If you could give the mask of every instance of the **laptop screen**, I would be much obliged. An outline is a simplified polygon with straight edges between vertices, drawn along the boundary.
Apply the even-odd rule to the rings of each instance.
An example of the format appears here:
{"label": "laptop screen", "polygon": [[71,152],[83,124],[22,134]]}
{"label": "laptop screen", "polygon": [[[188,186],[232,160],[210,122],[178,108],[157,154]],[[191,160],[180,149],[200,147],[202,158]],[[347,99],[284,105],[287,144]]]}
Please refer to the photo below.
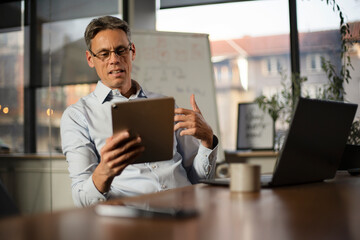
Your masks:
{"label": "laptop screen", "polygon": [[273,185],[295,184],[300,183],[320,181],[327,179],[333,178],[340,164],[341,159],[347,140],[348,135],[357,109],[357,105],[348,103],[312,99],[300,98],[297,104],[283,147],[280,152],[274,173],[273,180]]}

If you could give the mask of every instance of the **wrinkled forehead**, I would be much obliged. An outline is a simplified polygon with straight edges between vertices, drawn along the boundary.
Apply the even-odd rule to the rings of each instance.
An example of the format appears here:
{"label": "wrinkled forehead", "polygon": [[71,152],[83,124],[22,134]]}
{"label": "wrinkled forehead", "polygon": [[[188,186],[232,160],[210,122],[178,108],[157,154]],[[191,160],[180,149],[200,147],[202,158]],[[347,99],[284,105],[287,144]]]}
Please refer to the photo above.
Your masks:
{"label": "wrinkled forehead", "polygon": [[119,47],[127,47],[130,43],[125,32],[123,30],[119,29],[115,29],[115,30],[111,29],[107,29],[105,30],[99,31],[91,41],[91,47],[93,50],[100,49],[115,49]]}

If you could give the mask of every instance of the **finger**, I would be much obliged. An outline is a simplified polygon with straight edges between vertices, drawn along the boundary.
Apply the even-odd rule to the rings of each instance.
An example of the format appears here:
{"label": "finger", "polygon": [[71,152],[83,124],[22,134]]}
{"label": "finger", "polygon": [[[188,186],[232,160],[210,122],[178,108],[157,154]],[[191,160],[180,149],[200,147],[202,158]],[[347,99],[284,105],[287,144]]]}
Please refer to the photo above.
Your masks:
{"label": "finger", "polygon": [[136,138],[128,142],[123,145],[119,146],[115,149],[110,152],[109,154],[111,155],[112,159],[114,159],[131,151],[135,148],[137,148],[141,146],[141,138],[139,137]]}
{"label": "finger", "polygon": [[146,149],[142,146],[138,147],[140,148],[136,148],[129,152],[116,159],[115,161],[111,162],[111,165],[109,166],[114,176],[118,175],[129,165],[134,163],[137,157],[141,155],[144,151]]}
{"label": "finger", "polygon": [[200,110],[195,100],[195,96],[193,93],[190,98],[191,105],[193,109],[193,111],[198,112],[200,112]]}
{"label": "finger", "polygon": [[190,115],[175,115],[174,117],[174,121],[176,122],[183,121],[181,122],[188,121],[196,121],[196,117],[195,114],[190,114],[192,115],[188,114]]}
{"label": "finger", "polygon": [[130,135],[128,131],[126,130],[121,132],[120,132],[110,137],[106,140],[106,143],[102,149],[102,152],[110,151],[111,150],[117,148],[117,146],[123,142],[125,142],[129,140],[130,139]]}
{"label": "finger", "polygon": [[113,161],[115,158],[124,153],[133,147],[140,144],[141,143],[141,139],[140,137],[134,138],[118,138],[114,136],[112,140],[111,138],[109,143],[108,141],[107,143],[100,151],[102,161],[106,162]]}
{"label": "finger", "polygon": [[195,136],[196,132],[196,129],[194,128],[191,128],[183,130],[180,132],[180,136],[188,135],[193,136]]}
{"label": "finger", "polygon": [[176,131],[181,128],[187,129],[194,128],[196,124],[193,122],[179,122],[175,124],[174,127],[174,131]]}
{"label": "finger", "polygon": [[184,114],[185,115],[190,114],[194,111],[187,109],[181,108],[177,108],[174,110],[175,114]]}
{"label": "finger", "polygon": [[116,168],[119,166],[132,164],[140,154],[144,152],[145,148],[144,146],[138,145],[127,152],[117,157],[117,158],[110,162],[108,166],[112,169]]}

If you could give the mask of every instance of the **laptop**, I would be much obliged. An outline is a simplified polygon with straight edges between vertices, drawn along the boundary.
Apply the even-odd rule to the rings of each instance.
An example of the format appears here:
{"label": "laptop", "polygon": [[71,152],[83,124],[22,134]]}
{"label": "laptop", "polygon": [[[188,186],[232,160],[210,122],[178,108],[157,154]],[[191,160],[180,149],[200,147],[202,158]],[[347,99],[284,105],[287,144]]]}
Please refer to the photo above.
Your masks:
{"label": "laptop", "polygon": [[[275,165],[273,174],[271,176],[267,175],[261,177],[261,183],[263,187],[272,187],[317,182],[329,179],[334,178],[341,161],[342,155],[345,148],[348,136],[357,108],[357,104],[346,103],[333,101],[304,98],[299,98],[288,132],[281,150],[280,151]],[[229,178],[223,179],[203,180],[200,182],[219,185],[229,185]]]}

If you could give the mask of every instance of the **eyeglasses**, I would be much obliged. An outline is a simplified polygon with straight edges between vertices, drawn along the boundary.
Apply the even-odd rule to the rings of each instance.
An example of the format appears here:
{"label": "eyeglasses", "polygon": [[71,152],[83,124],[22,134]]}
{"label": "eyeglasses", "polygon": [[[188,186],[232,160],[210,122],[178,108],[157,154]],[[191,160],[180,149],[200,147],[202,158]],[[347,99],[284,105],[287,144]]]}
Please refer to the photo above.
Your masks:
{"label": "eyeglasses", "polygon": [[100,60],[105,61],[109,60],[112,52],[114,52],[116,56],[124,56],[128,54],[132,49],[131,44],[133,43],[128,43],[130,44],[126,47],[119,47],[116,49],[112,51],[108,50],[103,50],[95,54],[89,49],[88,49],[91,54],[95,57],[99,58]]}

